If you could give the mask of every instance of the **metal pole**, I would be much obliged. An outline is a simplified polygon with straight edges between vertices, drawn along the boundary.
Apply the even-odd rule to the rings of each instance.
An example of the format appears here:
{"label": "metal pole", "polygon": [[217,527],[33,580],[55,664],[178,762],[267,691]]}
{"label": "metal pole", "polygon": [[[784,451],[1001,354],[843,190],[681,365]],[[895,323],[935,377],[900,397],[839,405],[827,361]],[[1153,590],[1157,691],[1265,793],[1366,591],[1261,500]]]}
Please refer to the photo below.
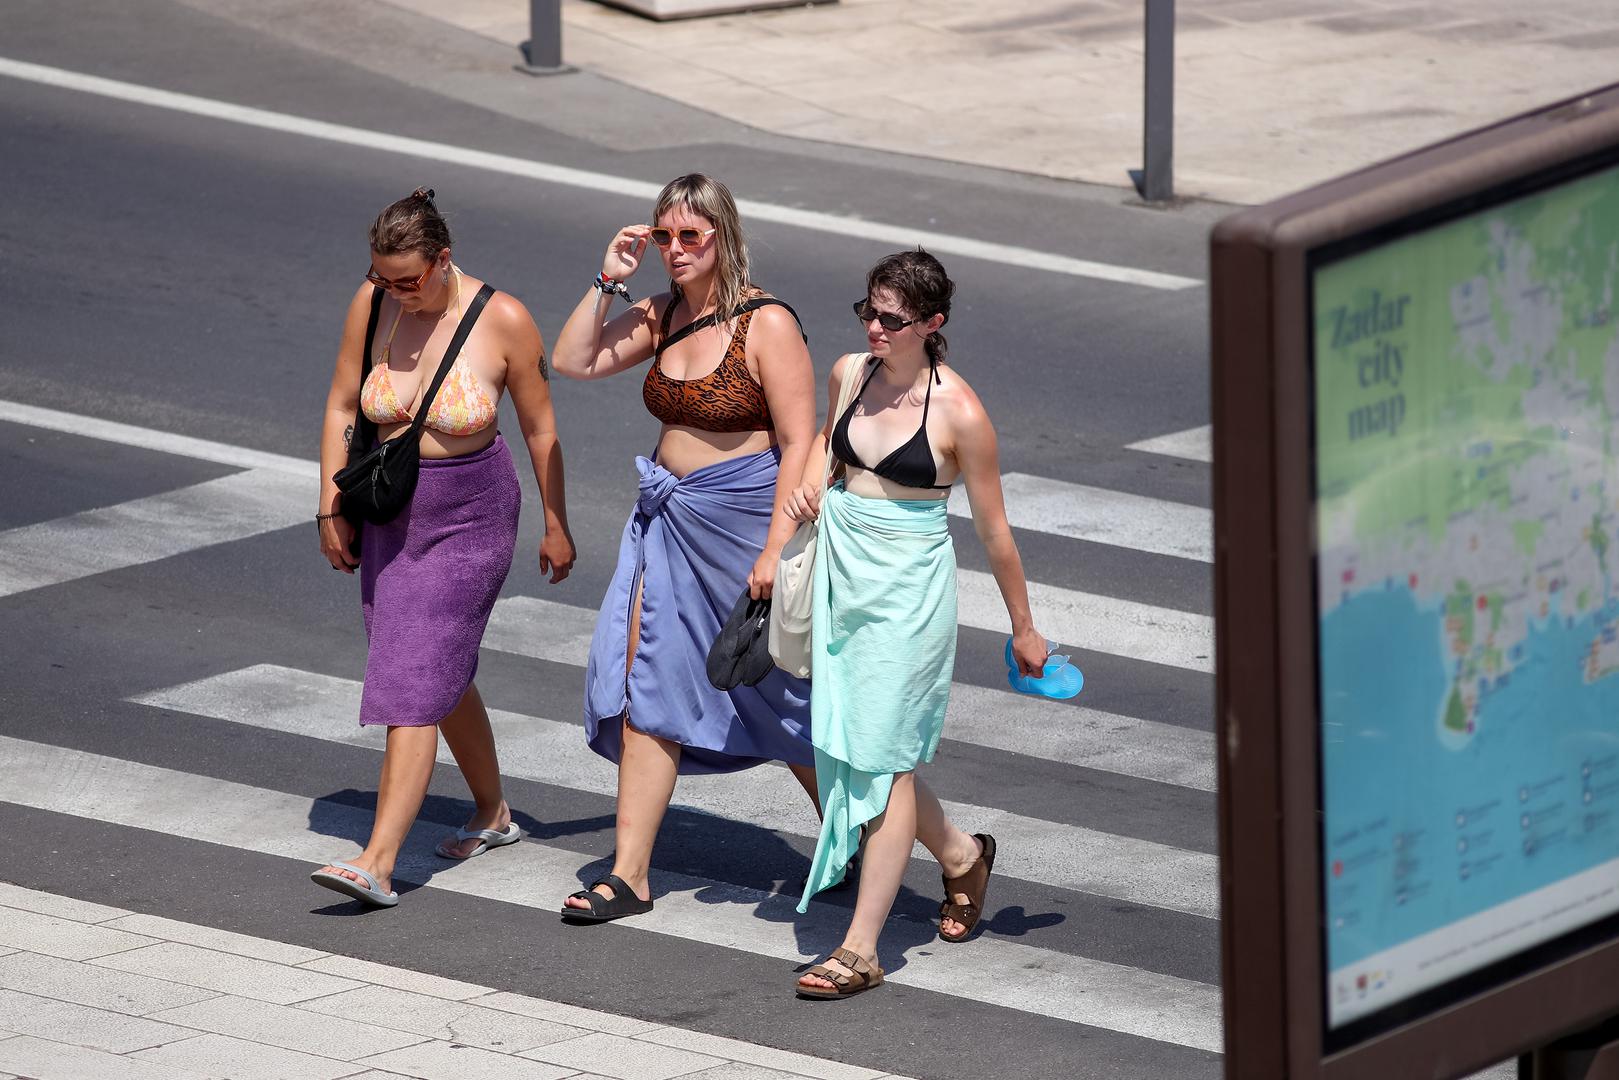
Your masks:
{"label": "metal pole", "polygon": [[562,58],[561,0],[530,0],[530,16],[531,30],[529,40],[521,46],[526,62],[516,66],[516,70],[531,75],[551,75],[571,72],[576,70],[564,64]]}
{"label": "metal pole", "polygon": [[1173,109],[1175,0],[1146,0],[1145,41],[1144,167],[1136,181],[1140,196],[1149,203],[1173,199]]}

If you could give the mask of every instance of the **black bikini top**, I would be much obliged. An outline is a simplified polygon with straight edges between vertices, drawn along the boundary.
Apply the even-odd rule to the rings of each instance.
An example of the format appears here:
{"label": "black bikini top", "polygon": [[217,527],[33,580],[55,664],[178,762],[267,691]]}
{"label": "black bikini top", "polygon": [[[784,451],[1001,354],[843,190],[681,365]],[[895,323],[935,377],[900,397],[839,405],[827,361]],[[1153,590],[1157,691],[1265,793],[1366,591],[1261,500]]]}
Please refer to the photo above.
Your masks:
{"label": "black bikini top", "polygon": [[[906,487],[948,490],[952,485],[936,485],[937,469],[927,436],[926,424],[931,398],[931,387],[939,378],[936,363],[932,366],[932,377],[927,384],[921,425],[909,440],[897,447],[868,471]],[[867,469],[851,446],[848,435],[849,423],[863,393],[881,365],[874,364],[848,407],[835,424],[831,438],[831,447],[834,454],[848,466]]]}

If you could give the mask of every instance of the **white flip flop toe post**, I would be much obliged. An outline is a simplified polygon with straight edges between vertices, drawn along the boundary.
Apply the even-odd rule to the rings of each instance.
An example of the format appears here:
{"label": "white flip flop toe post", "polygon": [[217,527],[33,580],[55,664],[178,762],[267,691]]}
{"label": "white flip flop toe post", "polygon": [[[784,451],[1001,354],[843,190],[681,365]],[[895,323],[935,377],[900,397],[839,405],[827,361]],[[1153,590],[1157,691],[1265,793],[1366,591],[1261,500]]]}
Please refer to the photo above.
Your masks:
{"label": "white flip flop toe post", "polygon": [[[484,829],[480,830],[457,829],[453,836],[440,842],[434,852],[441,857],[453,860],[469,859],[480,855],[493,848],[505,846],[519,841],[522,836],[521,830],[514,821],[509,823],[505,830]],[[464,856],[455,854],[450,848],[467,840],[479,840],[478,844],[471,852]]]}
{"label": "white flip flop toe post", "polygon": [[378,887],[375,877],[361,868],[345,862],[333,861],[329,865],[340,870],[346,870],[363,878],[363,882],[355,880],[344,875],[318,870],[311,874],[311,880],[318,885],[353,898],[373,907],[391,907],[397,905],[399,899],[396,891],[384,893]]}

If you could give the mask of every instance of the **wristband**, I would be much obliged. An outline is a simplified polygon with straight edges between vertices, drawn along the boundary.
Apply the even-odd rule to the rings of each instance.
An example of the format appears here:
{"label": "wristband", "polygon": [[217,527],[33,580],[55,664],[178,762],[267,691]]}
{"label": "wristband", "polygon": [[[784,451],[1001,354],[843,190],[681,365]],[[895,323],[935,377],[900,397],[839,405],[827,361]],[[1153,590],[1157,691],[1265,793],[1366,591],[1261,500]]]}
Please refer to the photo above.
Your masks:
{"label": "wristband", "polygon": [[626,302],[633,302],[625,283],[615,279],[609,278],[604,274],[599,272],[592,283],[592,287],[598,289],[610,297],[614,294],[622,296]]}
{"label": "wristband", "polygon": [[342,515],[339,513],[330,513],[324,514],[316,513],[315,518],[316,522],[333,519]]}

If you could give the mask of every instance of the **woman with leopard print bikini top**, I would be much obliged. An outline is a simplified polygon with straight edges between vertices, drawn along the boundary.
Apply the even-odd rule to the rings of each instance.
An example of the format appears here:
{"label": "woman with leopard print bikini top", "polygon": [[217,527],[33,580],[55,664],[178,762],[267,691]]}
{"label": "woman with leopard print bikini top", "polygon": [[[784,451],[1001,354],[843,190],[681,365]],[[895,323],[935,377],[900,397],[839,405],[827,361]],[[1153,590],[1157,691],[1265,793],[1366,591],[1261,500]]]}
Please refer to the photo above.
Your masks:
{"label": "woman with leopard print bikini top", "polygon": [[779,305],[792,314],[792,307],[772,297],[760,297],[744,302],[735,318],[735,327],[719,367],[701,378],[685,380],[673,379],[663,371],[661,361],[664,351],[680,340],[717,322],[715,314],[693,321],[671,337],[669,330],[677,303],[672,301],[663,313],[654,359],[643,384],[643,401],[649,412],[663,423],[722,433],[775,430],[762,384],[752,377],[745,360],[748,331],[755,309],[765,305]]}
{"label": "woman with leopard print bikini top", "polygon": [[[770,595],[782,547],[797,527],[784,510],[816,437],[814,369],[791,307],[752,288],[739,217],[728,189],[706,176],[690,175],[671,182],[660,195],[650,224],[621,228],[604,255],[601,272],[562,330],[553,353],[554,371],[571,378],[600,379],[652,360],[642,387],[643,403],[660,424],[655,452],[635,459],[638,489],[593,636],[586,671],[584,726],[588,746],[619,766],[619,800],[613,867],[587,888],[563,899],[564,921],[599,922],[651,911],[648,872],[655,838],[679,775],[736,771],[771,761],[785,762],[813,801],[816,791],[807,682],[775,668],[753,685],[718,687],[707,678],[707,655],[734,606]],[[662,257],[670,288],[615,312],[609,308],[617,295],[629,300],[627,281],[654,248]]]}

